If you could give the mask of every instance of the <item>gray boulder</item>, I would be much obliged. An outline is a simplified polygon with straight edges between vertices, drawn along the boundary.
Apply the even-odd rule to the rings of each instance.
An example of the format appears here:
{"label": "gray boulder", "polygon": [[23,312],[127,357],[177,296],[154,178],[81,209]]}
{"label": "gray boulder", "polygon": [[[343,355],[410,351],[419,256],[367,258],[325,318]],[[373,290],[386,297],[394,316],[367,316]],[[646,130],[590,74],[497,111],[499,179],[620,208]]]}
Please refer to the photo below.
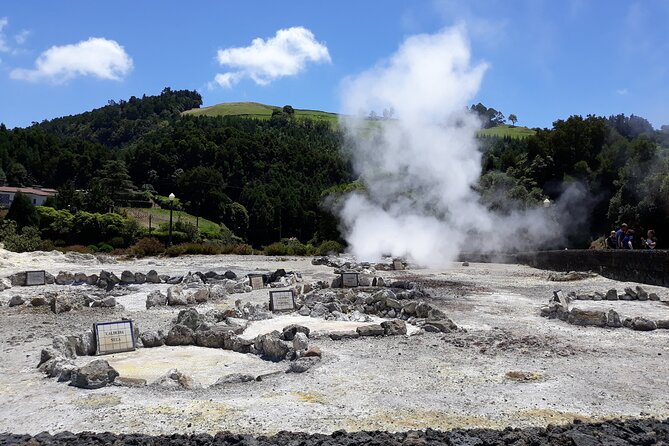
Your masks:
{"label": "gray boulder", "polygon": [[241,338],[235,335],[233,335],[225,340],[224,345],[225,350],[231,350],[238,353],[251,353],[255,348],[255,340],[252,340]]}
{"label": "gray boulder", "polygon": [[146,304],[147,309],[158,306],[165,306],[167,303],[167,296],[160,291],[156,289],[147,295]]}
{"label": "gray boulder", "polygon": [[356,331],[340,331],[336,332],[331,332],[329,335],[330,339],[337,341],[337,340],[352,339],[359,338],[360,334]]}
{"label": "gray boulder", "polygon": [[589,310],[585,310],[574,308],[569,313],[567,320],[568,323],[581,326],[589,326],[606,327],[607,323],[607,314],[603,311]]}
{"label": "gray boulder", "polygon": [[58,357],[62,357],[62,356],[59,351],[58,351],[52,347],[48,347],[41,350],[40,359],[40,361],[37,366],[38,368],[48,361]]}
{"label": "gray boulder", "polygon": [[208,301],[210,296],[209,289],[205,287],[203,287],[187,294],[187,299],[188,303],[203,303]]}
{"label": "gray boulder", "polygon": [[114,308],[116,305],[116,301],[115,297],[111,296],[109,296],[102,299],[96,300],[93,301],[90,306],[94,308]]}
{"label": "gray boulder", "polygon": [[138,272],[134,274],[134,283],[139,284],[144,284],[146,281],[146,275],[140,272]]}
{"label": "gray boulder", "polygon": [[615,310],[611,309],[610,309],[607,314],[607,326],[613,328],[618,328],[622,327],[622,325],[621,320],[619,315]]}
{"label": "gray boulder", "polygon": [[373,324],[371,325],[361,326],[356,329],[357,333],[361,336],[382,336],[386,333],[384,329],[381,325]]}
{"label": "gray boulder", "polygon": [[26,302],[25,301],[22,296],[18,295],[13,295],[15,296],[11,297],[8,303],[9,307],[12,307],[22,305]]}
{"label": "gray boulder", "polygon": [[407,330],[406,323],[401,320],[391,320],[389,321],[385,321],[380,324],[384,330],[384,334],[387,336],[399,335],[403,335],[407,334]]}
{"label": "gray boulder", "polygon": [[643,301],[645,301],[649,300],[649,295],[647,291],[645,290],[640,286],[636,286],[636,291],[638,299],[638,300]]}
{"label": "gray boulder", "polygon": [[91,276],[87,276],[85,283],[88,285],[94,285],[98,283],[99,279],[98,275],[94,274],[89,275]]}
{"label": "gray boulder", "polygon": [[605,296],[606,300],[611,300],[609,301],[618,300],[618,294],[616,289],[612,289],[608,290]]}
{"label": "gray boulder", "polygon": [[314,305],[314,306],[311,312],[310,313],[310,317],[313,317],[318,318],[323,317],[329,313],[329,311],[325,305],[320,302],[319,302]]}
{"label": "gray boulder", "polygon": [[56,295],[51,299],[50,304],[51,311],[56,314],[59,314],[65,312],[71,311],[73,307],[73,303],[71,299],[67,296],[61,295]]}
{"label": "gray boulder", "polygon": [[187,298],[184,293],[182,287],[178,285],[175,285],[168,288],[167,293],[167,299],[168,305],[172,306],[181,305],[187,305],[188,303]]}
{"label": "gray boulder", "polygon": [[76,358],[77,354],[77,346],[78,338],[75,336],[55,335],[52,341],[52,348],[56,351],[62,356],[68,359],[72,359]]}
{"label": "gray boulder", "polygon": [[288,341],[292,341],[297,333],[303,333],[308,339],[311,330],[307,327],[295,324],[292,324],[288,326],[283,328],[282,339]]}
{"label": "gray boulder", "polygon": [[194,336],[194,332],[189,327],[182,325],[175,325],[169,332],[165,340],[165,344],[169,346],[191,345],[195,342]]}
{"label": "gray boulder", "polygon": [[193,390],[202,387],[193,378],[175,369],[172,369],[152,383],[151,386],[159,387],[172,390]]}
{"label": "gray boulder", "polygon": [[121,277],[120,279],[122,283],[126,283],[129,284],[135,283],[135,277],[134,275],[131,271],[125,270],[121,273]]}
{"label": "gray boulder", "polygon": [[180,311],[177,316],[176,323],[188,327],[193,330],[196,330],[199,326],[205,322],[205,316],[201,314],[194,308],[188,308],[188,309]]}
{"label": "gray boulder", "polygon": [[226,287],[224,285],[220,284],[213,284],[209,289],[209,299],[212,300],[217,300],[225,298],[227,295]]}
{"label": "gray boulder", "polygon": [[225,341],[235,334],[233,332],[228,326],[215,326],[210,329],[201,331],[197,331],[195,335],[196,345],[203,347],[214,348],[224,348],[225,344]]}
{"label": "gray boulder", "polygon": [[0,292],[11,288],[12,286],[11,280],[8,278],[0,278]]}
{"label": "gray boulder", "polygon": [[649,300],[654,301],[658,301],[660,300],[659,296],[655,293],[649,293]]}
{"label": "gray boulder", "polygon": [[635,291],[630,287],[626,287],[624,290],[626,294],[632,297],[632,300],[636,300],[638,299],[638,295],[636,291]]}
{"label": "gray boulder", "polygon": [[78,284],[82,284],[87,282],[88,277],[84,273],[80,272],[76,273],[75,272],[73,279],[74,279],[74,283]]}
{"label": "gray boulder", "polygon": [[150,332],[145,332],[140,335],[139,339],[141,340],[142,344],[145,348],[152,348],[161,346],[165,344],[165,337],[162,331],[148,331]]}
{"label": "gray boulder", "polygon": [[10,282],[11,286],[25,286],[26,282],[27,274],[26,272],[18,272],[8,277],[8,278]]}
{"label": "gray boulder", "polygon": [[160,278],[155,270],[150,270],[146,276],[146,282],[151,283],[158,284],[156,283],[161,283],[161,279]]}
{"label": "gray boulder", "polygon": [[657,322],[656,320],[656,325],[657,329],[669,329],[669,320],[658,320]]}
{"label": "gray boulder", "polygon": [[631,329],[639,331],[652,331],[657,329],[657,325],[654,321],[641,317],[634,317],[631,322]]}
{"label": "gray boulder", "polygon": [[222,275],[227,279],[233,280],[237,278],[237,274],[232,271],[228,270]]}
{"label": "gray boulder", "polygon": [[90,329],[77,336],[75,348],[77,356],[91,356],[95,355],[97,348],[95,336],[92,329]]}
{"label": "gray boulder", "polygon": [[457,330],[457,325],[447,318],[446,319],[430,321],[422,327],[424,330],[430,332],[438,332],[447,333],[452,331]]}
{"label": "gray boulder", "polygon": [[114,382],[115,378],[119,376],[118,372],[110,366],[107,360],[97,359],[71,373],[71,385],[75,387],[87,389],[98,389]]}
{"label": "gray boulder", "polygon": [[299,333],[296,333],[292,340],[293,344],[293,349],[296,351],[304,351],[308,349],[309,345],[309,340],[307,336],[303,333],[301,332],[297,332]]}
{"label": "gray boulder", "polygon": [[48,302],[45,296],[36,296],[31,299],[31,305],[34,307],[47,306]]}
{"label": "gray boulder", "polygon": [[55,283],[59,285],[68,285],[73,284],[75,280],[73,274],[69,272],[65,272],[61,271],[62,272],[59,272],[55,279]]}
{"label": "gray boulder", "polygon": [[276,362],[284,359],[289,351],[291,346],[288,342],[281,340],[279,331],[273,331],[273,332],[256,337],[254,345],[256,350],[262,354],[262,358]]}

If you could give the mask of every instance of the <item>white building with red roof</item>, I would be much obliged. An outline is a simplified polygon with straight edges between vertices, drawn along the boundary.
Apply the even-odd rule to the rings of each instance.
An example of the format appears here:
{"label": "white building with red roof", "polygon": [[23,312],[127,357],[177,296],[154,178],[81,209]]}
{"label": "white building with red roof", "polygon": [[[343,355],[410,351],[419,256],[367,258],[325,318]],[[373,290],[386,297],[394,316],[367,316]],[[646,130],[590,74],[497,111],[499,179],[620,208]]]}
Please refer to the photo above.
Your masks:
{"label": "white building with red roof", "polygon": [[9,208],[14,200],[15,195],[19,192],[27,196],[33,205],[40,206],[44,204],[48,197],[56,196],[57,192],[55,189],[44,188],[35,186],[33,187],[22,187],[0,186],[0,207]]}

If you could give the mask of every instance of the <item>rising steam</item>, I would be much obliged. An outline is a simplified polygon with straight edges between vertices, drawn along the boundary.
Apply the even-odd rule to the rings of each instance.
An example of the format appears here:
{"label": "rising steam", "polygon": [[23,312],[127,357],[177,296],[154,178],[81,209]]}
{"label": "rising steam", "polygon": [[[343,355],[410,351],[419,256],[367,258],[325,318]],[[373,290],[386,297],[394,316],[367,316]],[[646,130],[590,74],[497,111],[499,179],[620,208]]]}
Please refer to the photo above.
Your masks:
{"label": "rising steam", "polygon": [[[472,63],[468,43],[462,28],[449,28],[435,34],[411,36],[387,61],[343,82],[343,122],[347,132],[349,150],[356,170],[367,190],[348,195],[339,210],[345,235],[352,253],[362,260],[376,260],[385,255],[405,256],[422,265],[439,266],[454,260],[460,252],[491,252],[532,247],[547,241],[554,241],[560,232],[556,223],[543,208],[516,212],[502,216],[489,212],[473,188],[481,175],[481,156],[475,136],[481,122],[466,108],[477,92],[487,67],[484,63]],[[364,120],[359,113],[371,110],[392,110],[392,118],[376,121]]]}

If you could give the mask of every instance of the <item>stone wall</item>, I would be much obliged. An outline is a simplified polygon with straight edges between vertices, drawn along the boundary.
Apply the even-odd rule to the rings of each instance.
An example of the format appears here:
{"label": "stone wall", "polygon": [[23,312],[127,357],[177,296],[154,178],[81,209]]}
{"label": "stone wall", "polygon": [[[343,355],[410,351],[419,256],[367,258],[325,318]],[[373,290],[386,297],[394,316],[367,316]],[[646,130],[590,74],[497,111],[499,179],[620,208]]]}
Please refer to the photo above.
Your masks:
{"label": "stone wall", "polygon": [[605,277],[622,281],[629,281],[669,287],[669,251],[663,250],[564,250],[560,251],[545,251],[529,253],[520,253],[516,255],[517,263],[526,264],[536,268],[560,271],[586,271],[590,270],[598,273]]}

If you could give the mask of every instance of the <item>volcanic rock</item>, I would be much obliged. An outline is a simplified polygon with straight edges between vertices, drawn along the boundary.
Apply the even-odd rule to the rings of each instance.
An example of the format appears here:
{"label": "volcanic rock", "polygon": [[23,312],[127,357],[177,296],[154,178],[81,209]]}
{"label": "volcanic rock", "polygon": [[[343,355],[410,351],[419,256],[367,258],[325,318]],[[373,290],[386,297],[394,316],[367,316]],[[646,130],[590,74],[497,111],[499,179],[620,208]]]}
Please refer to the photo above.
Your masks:
{"label": "volcanic rock", "polygon": [[71,384],[72,386],[86,389],[95,389],[103,387],[113,382],[119,375],[117,371],[111,367],[106,360],[97,359],[78,369],[72,373]]}

